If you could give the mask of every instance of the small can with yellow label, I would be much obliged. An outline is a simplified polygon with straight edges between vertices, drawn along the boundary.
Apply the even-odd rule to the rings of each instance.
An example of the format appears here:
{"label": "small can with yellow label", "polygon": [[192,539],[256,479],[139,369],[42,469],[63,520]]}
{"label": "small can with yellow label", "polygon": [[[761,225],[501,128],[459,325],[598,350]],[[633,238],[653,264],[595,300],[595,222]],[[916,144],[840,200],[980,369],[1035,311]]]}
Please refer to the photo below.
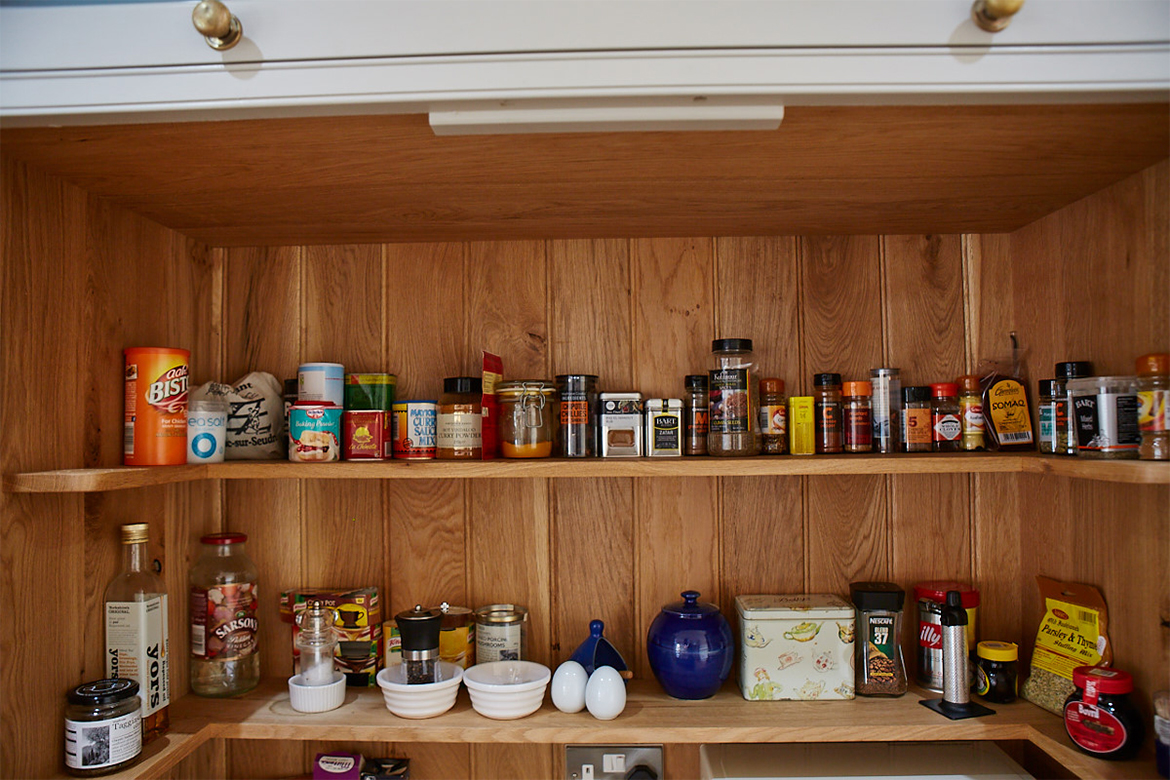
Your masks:
{"label": "small can with yellow label", "polygon": [[815,433],[814,400],[812,396],[791,396],[788,400],[789,452],[794,455],[811,455],[815,453]]}

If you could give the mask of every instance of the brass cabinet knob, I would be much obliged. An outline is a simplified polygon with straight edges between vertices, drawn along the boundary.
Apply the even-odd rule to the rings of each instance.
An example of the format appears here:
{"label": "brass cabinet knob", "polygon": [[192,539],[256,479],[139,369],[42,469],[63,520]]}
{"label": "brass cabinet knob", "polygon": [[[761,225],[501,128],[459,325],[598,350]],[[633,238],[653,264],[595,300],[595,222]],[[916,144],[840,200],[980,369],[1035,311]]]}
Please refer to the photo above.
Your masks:
{"label": "brass cabinet knob", "polygon": [[202,0],[195,7],[192,13],[192,19],[195,27],[205,38],[209,46],[220,51],[228,50],[237,44],[242,37],[242,24],[220,0]]}
{"label": "brass cabinet knob", "polygon": [[998,32],[1007,27],[1013,17],[1022,7],[1024,0],[975,0],[972,9],[972,20],[982,29],[989,32]]}

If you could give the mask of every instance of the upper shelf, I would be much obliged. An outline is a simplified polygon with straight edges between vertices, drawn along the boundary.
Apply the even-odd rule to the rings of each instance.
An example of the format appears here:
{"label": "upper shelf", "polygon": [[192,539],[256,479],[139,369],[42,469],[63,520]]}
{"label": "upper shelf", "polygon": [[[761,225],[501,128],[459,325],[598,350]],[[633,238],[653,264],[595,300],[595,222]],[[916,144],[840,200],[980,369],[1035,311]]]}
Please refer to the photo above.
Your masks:
{"label": "upper shelf", "polygon": [[1035,454],[952,453],[938,454],[857,455],[732,458],[703,457],[616,459],[549,459],[473,461],[358,461],[313,464],[282,461],[237,461],[229,463],[159,467],[127,467],[30,472],[5,475],[4,488],[7,492],[33,493],[98,492],[213,479],[489,479],[512,478],[707,477],[923,474],[1031,473],[1135,484],[1170,484],[1170,463],[1139,461],[1102,461]]}
{"label": "upper shelf", "polygon": [[287,685],[271,680],[252,693],[233,699],[204,699],[188,694],[172,707],[172,727],[167,736],[148,747],[141,762],[117,777],[160,777],[207,739],[317,740],[321,739],[388,742],[537,743],[613,744],[618,743],[716,743],[906,741],[937,740],[1028,740],[1079,777],[1135,777],[1153,775],[1150,761],[1106,762],[1083,755],[1071,745],[1060,719],[1026,702],[995,706],[996,715],[985,718],[950,721],[917,704],[920,699],[936,695],[916,689],[897,699],[859,698],[849,702],[747,702],[730,683],[709,700],[683,701],[667,698],[652,681],[630,682],[626,709],[617,719],[603,723],[585,713],[561,714],[547,701],[534,715],[514,721],[494,721],[475,713],[463,691],[453,709],[431,720],[405,720],[388,713],[378,691],[347,690],[346,703],[338,710],[311,716],[295,712],[288,703]]}

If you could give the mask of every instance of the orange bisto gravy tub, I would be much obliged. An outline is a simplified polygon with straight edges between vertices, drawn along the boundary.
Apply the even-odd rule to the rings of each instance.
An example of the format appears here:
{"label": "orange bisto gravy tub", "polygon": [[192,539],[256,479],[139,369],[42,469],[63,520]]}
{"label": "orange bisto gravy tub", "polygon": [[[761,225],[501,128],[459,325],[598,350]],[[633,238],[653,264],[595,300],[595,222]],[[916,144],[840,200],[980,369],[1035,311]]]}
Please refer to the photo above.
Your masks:
{"label": "orange bisto gravy tub", "polygon": [[129,466],[178,465],[186,464],[187,424],[189,371],[189,351],[175,348],[140,347],[124,349],[124,378],[125,384],[124,441],[123,464]]}

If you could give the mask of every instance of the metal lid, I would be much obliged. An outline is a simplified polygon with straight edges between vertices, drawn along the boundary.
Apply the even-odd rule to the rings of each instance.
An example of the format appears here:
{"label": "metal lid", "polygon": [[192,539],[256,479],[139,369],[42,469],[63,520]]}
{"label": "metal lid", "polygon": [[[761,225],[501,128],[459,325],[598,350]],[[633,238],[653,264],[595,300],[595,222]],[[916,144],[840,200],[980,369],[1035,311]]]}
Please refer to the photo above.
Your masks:
{"label": "metal lid", "polygon": [[712,341],[712,352],[733,351],[742,351],[751,352],[753,348],[753,344],[751,339],[728,338],[724,339],[716,339]]}
{"label": "metal lid", "polygon": [[417,604],[413,609],[397,613],[394,619],[398,627],[403,651],[421,651],[430,650],[438,647],[443,614],[440,610],[432,608],[425,609]]}
{"label": "metal lid", "polygon": [[978,607],[980,603],[979,591],[966,584],[953,581],[928,581],[919,583],[913,586],[915,598],[919,600],[924,598],[941,604],[945,603],[947,591],[959,591],[963,607],[968,609]]}
{"label": "metal lid", "polygon": [[134,680],[123,678],[108,678],[79,685],[68,692],[67,697],[68,703],[83,705],[102,705],[111,704],[130,699],[137,696],[139,692],[139,684]]}
{"label": "metal lid", "polygon": [[923,386],[909,386],[902,389],[904,403],[923,402],[930,402],[931,392],[929,387]]}
{"label": "metal lid", "polygon": [[1058,383],[1056,379],[1041,379],[1038,383],[1038,392],[1040,396],[1052,396],[1056,394],[1057,383]]}
{"label": "metal lid", "polygon": [[815,374],[813,380],[814,387],[840,386],[841,382],[841,375],[838,373],[827,372]]}
{"label": "metal lid", "polygon": [[794,619],[803,620],[853,619],[854,615],[854,606],[836,594],[785,594],[781,595],[738,595],[735,600],[737,612],[746,619]]}
{"label": "metal lid", "polygon": [[932,395],[936,398],[949,397],[957,397],[959,388],[957,383],[932,383],[930,387]]}
{"label": "metal lid", "polygon": [[901,373],[899,368],[875,368],[870,370],[871,377],[890,377],[897,376]]}
{"label": "metal lid", "polygon": [[849,585],[852,603],[861,611],[876,611],[899,612],[904,608],[905,591],[895,583],[885,582],[856,582]]}
{"label": "metal lid", "polygon": [[498,383],[495,391],[498,396],[502,396],[543,395],[550,396],[556,392],[555,385],[547,380],[526,379],[524,380],[511,380]]}
{"label": "metal lid", "polygon": [[477,394],[482,393],[482,379],[478,377],[449,377],[444,379],[444,393],[455,393],[462,394],[475,393]]}
{"label": "metal lid", "polygon": [[133,524],[126,524],[121,526],[121,544],[133,544],[146,543],[148,540],[149,524],[145,523],[137,523]]}
{"label": "metal lid", "polygon": [[227,532],[225,533],[205,535],[200,538],[201,543],[207,545],[223,545],[241,543],[247,542],[247,534]]}
{"label": "metal lid", "polygon": [[760,389],[761,393],[783,393],[785,390],[785,383],[783,379],[777,378],[765,378],[760,380]]}
{"label": "metal lid", "polygon": [[1067,361],[1055,363],[1054,372],[1057,379],[1066,379],[1091,376],[1093,371],[1091,362],[1087,361]]}
{"label": "metal lid", "polygon": [[493,604],[480,607],[475,610],[475,619],[477,623],[488,624],[508,624],[527,621],[528,610],[522,606],[511,604]]}
{"label": "metal lid", "polygon": [[705,390],[708,388],[708,377],[705,375],[687,375],[685,378],[685,387],[689,390],[696,390],[700,389]]}
{"label": "metal lid", "polygon": [[681,593],[683,601],[671,603],[663,607],[662,611],[679,617],[692,619],[701,618],[712,614],[719,613],[719,609],[716,605],[705,602],[697,602],[701,592],[688,590]]}

